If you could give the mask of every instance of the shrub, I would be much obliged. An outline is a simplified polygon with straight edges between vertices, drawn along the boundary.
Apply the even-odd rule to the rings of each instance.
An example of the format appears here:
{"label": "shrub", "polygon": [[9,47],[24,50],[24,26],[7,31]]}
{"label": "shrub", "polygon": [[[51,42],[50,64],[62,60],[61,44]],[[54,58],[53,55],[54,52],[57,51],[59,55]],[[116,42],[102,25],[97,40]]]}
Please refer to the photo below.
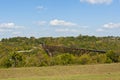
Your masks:
{"label": "shrub", "polygon": [[37,67],[42,66],[46,66],[50,65],[49,57],[47,55],[39,53],[29,56],[28,55],[25,61],[26,65],[25,63],[25,66],[39,66]]}
{"label": "shrub", "polygon": [[120,62],[120,55],[118,58],[118,62]]}
{"label": "shrub", "polygon": [[12,64],[9,58],[8,57],[8,56],[4,57],[0,60],[0,66],[3,67],[8,68],[12,66]]}
{"label": "shrub", "polygon": [[78,62],[80,64],[90,64],[92,59],[91,58],[89,54],[84,54],[80,56]]}
{"label": "shrub", "polygon": [[62,64],[72,64],[74,61],[74,56],[71,54],[67,54],[69,53],[65,54],[64,54],[61,56]]}
{"label": "shrub", "polygon": [[61,55],[58,55],[51,58],[51,65],[61,65],[62,63],[61,59]]}
{"label": "shrub", "polygon": [[108,56],[106,62],[107,63],[112,63],[112,61]]}
{"label": "shrub", "polygon": [[12,64],[12,67],[20,67],[24,66],[25,62],[24,61],[25,59],[22,53],[21,54],[19,53],[14,52],[9,54],[9,59]]}
{"label": "shrub", "polygon": [[97,55],[97,62],[100,63],[105,63],[107,60],[107,56],[104,54],[101,54]]}
{"label": "shrub", "polygon": [[58,55],[54,57],[53,56],[52,63],[54,65],[62,65],[73,64],[75,59],[75,58],[72,54],[66,53]]}
{"label": "shrub", "polygon": [[11,67],[20,67],[24,66],[24,58],[22,54],[16,53],[12,52],[14,53],[11,53],[8,55],[4,57],[0,60],[0,65],[3,67],[8,67],[6,68]]}
{"label": "shrub", "polygon": [[111,59],[113,63],[114,62],[118,62],[118,60],[119,56],[111,50],[109,51],[108,51],[106,55],[107,55],[107,57]]}

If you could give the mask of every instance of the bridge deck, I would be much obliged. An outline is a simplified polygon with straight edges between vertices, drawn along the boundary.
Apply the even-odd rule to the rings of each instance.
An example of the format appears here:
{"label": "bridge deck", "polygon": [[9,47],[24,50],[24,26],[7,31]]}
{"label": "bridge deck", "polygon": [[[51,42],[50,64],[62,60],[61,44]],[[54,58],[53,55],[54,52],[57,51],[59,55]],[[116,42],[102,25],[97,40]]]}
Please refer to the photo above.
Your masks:
{"label": "bridge deck", "polygon": [[52,53],[56,51],[60,52],[65,53],[65,52],[72,53],[80,55],[81,54],[92,52],[98,53],[102,53],[102,54],[107,52],[104,50],[98,50],[90,49],[78,48],[74,48],[62,46],[57,46],[45,45],[46,44],[42,45],[43,49],[46,51],[49,56],[53,56],[54,54]]}

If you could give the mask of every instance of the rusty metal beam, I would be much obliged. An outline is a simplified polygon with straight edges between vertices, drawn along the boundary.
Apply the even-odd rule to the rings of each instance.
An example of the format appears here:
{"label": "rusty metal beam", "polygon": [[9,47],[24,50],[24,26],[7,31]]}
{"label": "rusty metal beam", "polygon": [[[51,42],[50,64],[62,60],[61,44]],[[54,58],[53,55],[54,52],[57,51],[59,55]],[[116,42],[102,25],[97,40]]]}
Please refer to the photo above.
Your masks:
{"label": "rusty metal beam", "polygon": [[74,52],[74,54],[76,50],[76,53],[79,52],[81,52],[77,55],[80,55],[82,53],[83,55],[83,51],[85,53],[93,52],[98,53],[106,53],[106,51],[104,50],[97,50],[91,49],[77,48],[73,48],[62,46],[52,46],[50,45],[42,44],[43,49],[44,49],[49,56],[53,56],[53,52],[58,51],[59,52],[63,52],[61,53],[66,52]]}

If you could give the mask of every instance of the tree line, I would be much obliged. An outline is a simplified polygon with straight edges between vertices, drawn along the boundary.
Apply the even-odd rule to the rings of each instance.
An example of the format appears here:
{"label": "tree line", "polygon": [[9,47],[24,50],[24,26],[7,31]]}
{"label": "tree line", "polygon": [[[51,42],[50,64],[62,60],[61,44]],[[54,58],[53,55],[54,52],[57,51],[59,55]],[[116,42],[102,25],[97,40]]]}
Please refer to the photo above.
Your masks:
{"label": "tree line", "polygon": [[[5,38],[0,41],[0,67],[24,67],[41,66],[45,66],[62,65],[80,64],[91,64],[108,63],[115,63],[120,62],[120,37],[109,36],[105,37],[101,37],[82,35],[80,35],[76,37],[55,37],[57,38],[51,37],[45,37],[39,38],[31,37],[29,38],[25,37],[21,37]],[[74,52],[69,52],[62,53],[58,51],[55,52],[56,55],[52,56],[54,57],[49,57],[46,53],[45,51],[40,44],[42,43],[46,43],[48,45],[66,46],[72,48],[81,48],[99,50],[104,50],[107,52],[104,54],[102,54],[91,52],[88,54],[84,53],[83,55],[77,56],[79,55],[75,55],[74,56]]]}

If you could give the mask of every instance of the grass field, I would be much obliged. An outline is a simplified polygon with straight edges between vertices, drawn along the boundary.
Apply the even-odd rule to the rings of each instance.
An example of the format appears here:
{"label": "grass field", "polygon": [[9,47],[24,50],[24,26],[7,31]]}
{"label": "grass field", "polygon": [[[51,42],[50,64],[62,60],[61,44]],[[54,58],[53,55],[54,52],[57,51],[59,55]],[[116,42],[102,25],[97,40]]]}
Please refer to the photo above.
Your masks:
{"label": "grass field", "polygon": [[120,80],[120,63],[115,63],[117,64],[106,64],[90,65],[80,65],[64,66],[59,66],[43,67],[38,67],[22,68],[14,68],[4,69],[0,69],[0,80]]}

